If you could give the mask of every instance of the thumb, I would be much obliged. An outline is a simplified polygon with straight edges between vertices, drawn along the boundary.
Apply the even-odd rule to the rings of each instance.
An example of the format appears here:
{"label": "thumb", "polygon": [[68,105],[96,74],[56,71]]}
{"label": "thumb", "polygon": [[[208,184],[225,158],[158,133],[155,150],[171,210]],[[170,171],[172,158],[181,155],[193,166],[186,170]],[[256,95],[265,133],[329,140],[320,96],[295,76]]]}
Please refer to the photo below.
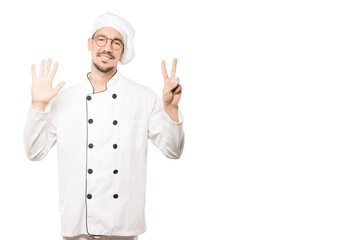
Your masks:
{"label": "thumb", "polygon": [[56,87],[54,90],[55,96],[65,84],[65,82],[60,82]]}
{"label": "thumb", "polygon": [[168,89],[171,91],[177,88],[179,84],[179,78],[177,77],[173,80],[169,80],[168,85]]}

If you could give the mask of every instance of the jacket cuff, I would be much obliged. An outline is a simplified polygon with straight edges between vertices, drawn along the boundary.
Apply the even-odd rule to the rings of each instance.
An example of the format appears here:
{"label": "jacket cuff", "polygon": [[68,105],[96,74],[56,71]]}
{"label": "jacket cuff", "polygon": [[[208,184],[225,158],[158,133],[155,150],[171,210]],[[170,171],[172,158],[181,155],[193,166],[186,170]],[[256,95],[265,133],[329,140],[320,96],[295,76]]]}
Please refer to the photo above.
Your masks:
{"label": "jacket cuff", "polygon": [[46,104],[45,109],[45,111],[44,112],[39,110],[34,109],[33,104],[32,100],[30,106],[30,111],[31,111],[36,114],[42,114],[47,115],[47,112],[48,114],[51,110],[53,99],[52,100],[47,103],[49,104]]}

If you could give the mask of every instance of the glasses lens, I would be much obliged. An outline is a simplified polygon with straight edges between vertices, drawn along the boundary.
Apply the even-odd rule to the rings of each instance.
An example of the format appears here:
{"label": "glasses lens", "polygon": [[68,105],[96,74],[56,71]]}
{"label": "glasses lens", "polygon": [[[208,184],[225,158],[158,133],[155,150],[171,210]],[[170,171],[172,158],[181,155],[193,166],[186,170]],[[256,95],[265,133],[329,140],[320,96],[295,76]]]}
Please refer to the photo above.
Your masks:
{"label": "glasses lens", "polygon": [[108,38],[102,37],[97,37],[96,40],[96,44],[101,47],[106,45],[107,39]]}
{"label": "glasses lens", "polygon": [[120,49],[122,45],[121,41],[117,40],[114,40],[112,43],[112,48],[116,50]]}

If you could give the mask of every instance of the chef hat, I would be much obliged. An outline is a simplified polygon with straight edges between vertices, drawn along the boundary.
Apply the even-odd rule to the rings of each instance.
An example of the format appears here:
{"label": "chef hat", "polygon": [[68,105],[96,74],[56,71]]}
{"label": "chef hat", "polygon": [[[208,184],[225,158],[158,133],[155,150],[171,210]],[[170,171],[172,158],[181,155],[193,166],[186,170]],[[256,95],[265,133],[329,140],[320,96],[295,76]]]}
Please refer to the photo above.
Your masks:
{"label": "chef hat", "polygon": [[93,34],[99,29],[103,27],[110,27],[116,29],[122,35],[124,42],[124,51],[123,55],[120,60],[120,64],[125,64],[129,62],[134,58],[135,52],[134,53],[133,39],[135,32],[135,31],[128,21],[121,17],[117,15],[113,14],[109,12],[106,12],[98,17],[97,21],[95,22],[93,30]]}

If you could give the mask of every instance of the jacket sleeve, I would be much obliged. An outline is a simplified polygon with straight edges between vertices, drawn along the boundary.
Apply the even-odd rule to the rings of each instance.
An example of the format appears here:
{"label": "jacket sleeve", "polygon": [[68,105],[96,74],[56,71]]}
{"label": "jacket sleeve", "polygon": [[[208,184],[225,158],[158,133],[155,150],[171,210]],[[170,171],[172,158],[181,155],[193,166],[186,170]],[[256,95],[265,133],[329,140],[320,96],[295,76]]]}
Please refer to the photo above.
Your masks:
{"label": "jacket sleeve", "polygon": [[163,154],[167,157],[171,159],[178,159],[181,155],[183,151],[184,147],[185,136],[183,128],[183,116],[181,111],[178,106],[178,111],[179,117],[178,122],[173,121],[166,112],[163,105],[162,101],[156,93],[152,91],[152,97],[150,102],[151,110],[149,117],[148,137],[155,146],[160,149]]}
{"label": "jacket sleeve", "polygon": [[23,138],[24,148],[27,156],[29,160],[36,161],[42,160],[46,156],[49,151],[54,145],[57,139],[56,134],[56,110],[55,97],[47,104],[44,112],[33,109],[33,104],[32,102],[27,113],[27,116],[23,133]]}

